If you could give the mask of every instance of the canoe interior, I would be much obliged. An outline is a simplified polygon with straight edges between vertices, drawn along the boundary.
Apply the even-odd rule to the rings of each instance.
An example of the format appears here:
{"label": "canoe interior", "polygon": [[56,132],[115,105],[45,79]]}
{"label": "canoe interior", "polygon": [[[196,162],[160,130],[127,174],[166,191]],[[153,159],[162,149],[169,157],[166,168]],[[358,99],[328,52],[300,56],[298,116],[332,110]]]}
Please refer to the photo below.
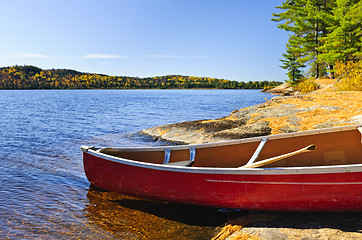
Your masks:
{"label": "canoe interior", "polygon": [[[320,133],[314,132],[310,134],[288,134],[284,137],[270,137],[268,141],[260,153],[257,161],[277,156],[298,150],[311,144],[315,144],[317,147],[315,151],[300,154],[263,166],[266,167],[293,167],[316,166],[344,165],[347,164],[362,164],[362,153],[361,134],[356,127],[342,131],[326,132],[321,131]],[[259,145],[261,138],[244,141],[232,141],[227,144],[215,144],[197,145],[191,146],[196,148],[196,155],[193,167],[206,167],[229,168],[239,167],[246,164],[252,156]],[[165,156],[163,148],[147,149],[131,149],[111,148],[101,150],[102,153],[127,159],[150,163],[163,164]],[[189,150],[187,146],[176,146],[171,148],[170,163],[175,162],[188,160],[190,155]]]}

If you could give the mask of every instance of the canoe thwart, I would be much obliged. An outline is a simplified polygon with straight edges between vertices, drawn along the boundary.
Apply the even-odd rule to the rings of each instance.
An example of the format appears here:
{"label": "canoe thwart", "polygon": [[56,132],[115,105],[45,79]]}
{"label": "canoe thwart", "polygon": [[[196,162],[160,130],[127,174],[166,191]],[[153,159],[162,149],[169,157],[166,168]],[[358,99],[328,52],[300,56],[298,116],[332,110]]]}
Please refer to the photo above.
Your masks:
{"label": "canoe thwart", "polygon": [[167,164],[176,166],[180,166],[191,167],[194,163],[195,158],[196,154],[196,148],[192,147],[193,148],[189,148],[190,155],[189,160],[184,161],[180,161],[174,162],[169,163],[171,152],[171,150],[169,149],[165,149],[165,158],[163,164]]}
{"label": "canoe thwart", "polygon": [[308,146],[298,150],[288,153],[274,157],[259,161],[252,164],[242,166],[239,168],[253,168],[262,166],[278,161],[292,156],[306,152],[314,151],[317,147],[315,144],[312,144]]}
{"label": "canoe thwart", "polygon": [[194,161],[195,160],[196,152],[196,148],[193,147],[189,149],[190,153],[190,156],[189,161]]}
{"label": "canoe thwart", "polygon": [[168,164],[170,159],[171,151],[171,149],[165,149],[164,152],[165,152],[165,156],[163,164]]}
{"label": "canoe thwart", "polygon": [[250,165],[256,161],[259,155],[265,144],[268,140],[268,138],[265,138],[261,139],[261,141],[256,150],[250,159],[247,163],[246,166],[249,165]]}

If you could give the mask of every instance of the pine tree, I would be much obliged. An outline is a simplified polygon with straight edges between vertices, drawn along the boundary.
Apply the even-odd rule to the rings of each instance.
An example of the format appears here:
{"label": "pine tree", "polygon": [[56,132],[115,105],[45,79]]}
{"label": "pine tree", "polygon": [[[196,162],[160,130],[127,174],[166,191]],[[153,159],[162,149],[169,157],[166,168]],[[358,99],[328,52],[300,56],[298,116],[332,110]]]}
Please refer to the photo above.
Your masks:
{"label": "pine tree", "polygon": [[282,54],[283,58],[284,56],[284,61],[283,59],[279,60],[284,64],[281,67],[288,70],[288,74],[289,80],[292,84],[295,84],[299,82],[302,77],[302,73],[300,69],[301,68],[305,67],[305,65],[301,64],[298,60],[298,52],[289,45],[287,43],[287,48],[286,53]]}
{"label": "pine tree", "polygon": [[333,66],[338,60],[346,63],[350,61],[360,61],[362,58],[362,0],[286,0],[277,8],[282,10],[282,12],[274,15],[273,21],[279,22],[278,28],[291,32],[286,51],[283,55],[283,67],[289,70],[288,76],[294,76],[295,67],[289,66],[294,61],[302,65],[307,64],[313,68],[309,71],[316,77],[325,75],[328,68],[332,74]]}
{"label": "pine tree", "polygon": [[329,69],[333,70],[333,64],[338,61],[342,61],[345,63],[349,61],[355,61],[362,58],[362,1],[358,0],[336,0],[336,6],[328,16],[330,23],[328,27],[330,33],[322,39],[323,44],[320,48],[321,54],[319,59],[329,64]]}
{"label": "pine tree", "polygon": [[[316,77],[319,77],[320,62],[319,57],[319,50],[321,38],[322,38],[328,34],[326,19],[326,12],[331,11],[334,0],[287,0],[281,4],[283,6],[276,7],[285,11],[278,14],[273,14],[274,18],[272,20],[277,22],[281,22],[277,27],[284,30],[292,32],[293,43],[294,49],[298,51],[298,57],[297,62],[303,65],[312,62],[316,65]],[[288,50],[293,52],[293,47]]]}

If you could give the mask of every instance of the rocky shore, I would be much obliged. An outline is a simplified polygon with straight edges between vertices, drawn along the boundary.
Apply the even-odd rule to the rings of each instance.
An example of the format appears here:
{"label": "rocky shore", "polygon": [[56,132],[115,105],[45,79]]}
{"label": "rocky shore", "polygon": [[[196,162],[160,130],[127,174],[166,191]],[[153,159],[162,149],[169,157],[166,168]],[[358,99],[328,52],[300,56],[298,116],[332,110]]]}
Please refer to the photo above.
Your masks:
{"label": "rocky shore", "polygon": [[[188,144],[198,144],[267,135],[301,131],[356,124],[362,124],[362,92],[344,92],[336,91],[333,86],[333,80],[324,79],[318,81],[320,88],[316,91],[302,95],[295,92],[286,83],[270,91],[283,96],[277,96],[261,104],[234,111],[228,116],[217,119],[182,122],[155,127],[143,130],[142,133],[149,135],[157,139]],[[239,218],[233,219],[224,227],[220,229],[220,233],[213,239],[217,240],[252,239],[362,239],[362,215],[358,213],[294,213],[272,212],[249,212],[241,214]]]}
{"label": "rocky shore", "polygon": [[322,85],[328,80],[320,81],[321,88],[311,93],[300,95],[292,95],[288,86],[284,86],[284,90],[280,88],[276,91],[280,94],[283,93],[288,96],[277,96],[266,102],[261,104],[234,111],[228,116],[218,119],[191,121],[158,126],[143,130],[142,133],[149,135],[157,139],[188,144],[197,144],[260,136],[269,135],[301,131],[362,123],[362,92],[344,92],[334,91],[332,83]]}

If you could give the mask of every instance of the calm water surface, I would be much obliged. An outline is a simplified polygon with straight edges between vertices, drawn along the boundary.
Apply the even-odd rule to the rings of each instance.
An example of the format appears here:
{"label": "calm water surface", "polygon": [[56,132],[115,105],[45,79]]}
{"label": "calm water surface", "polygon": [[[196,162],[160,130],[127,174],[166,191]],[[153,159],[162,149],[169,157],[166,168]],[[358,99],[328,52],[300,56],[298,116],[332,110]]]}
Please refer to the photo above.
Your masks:
{"label": "calm water surface", "polygon": [[235,213],[222,211],[218,209],[206,208],[140,200],[109,192],[91,189],[83,171],[80,145],[111,146],[150,146],[163,144],[137,134],[140,130],[153,126],[191,120],[218,118],[230,114],[233,110],[264,102],[265,98],[270,99],[271,95],[254,90],[32,90],[28,91],[19,90],[15,91],[0,91],[0,234],[0,238],[15,239],[31,238],[48,239],[66,239],[70,238],[89,239],[210,239],[216,227],[222,224]]}

